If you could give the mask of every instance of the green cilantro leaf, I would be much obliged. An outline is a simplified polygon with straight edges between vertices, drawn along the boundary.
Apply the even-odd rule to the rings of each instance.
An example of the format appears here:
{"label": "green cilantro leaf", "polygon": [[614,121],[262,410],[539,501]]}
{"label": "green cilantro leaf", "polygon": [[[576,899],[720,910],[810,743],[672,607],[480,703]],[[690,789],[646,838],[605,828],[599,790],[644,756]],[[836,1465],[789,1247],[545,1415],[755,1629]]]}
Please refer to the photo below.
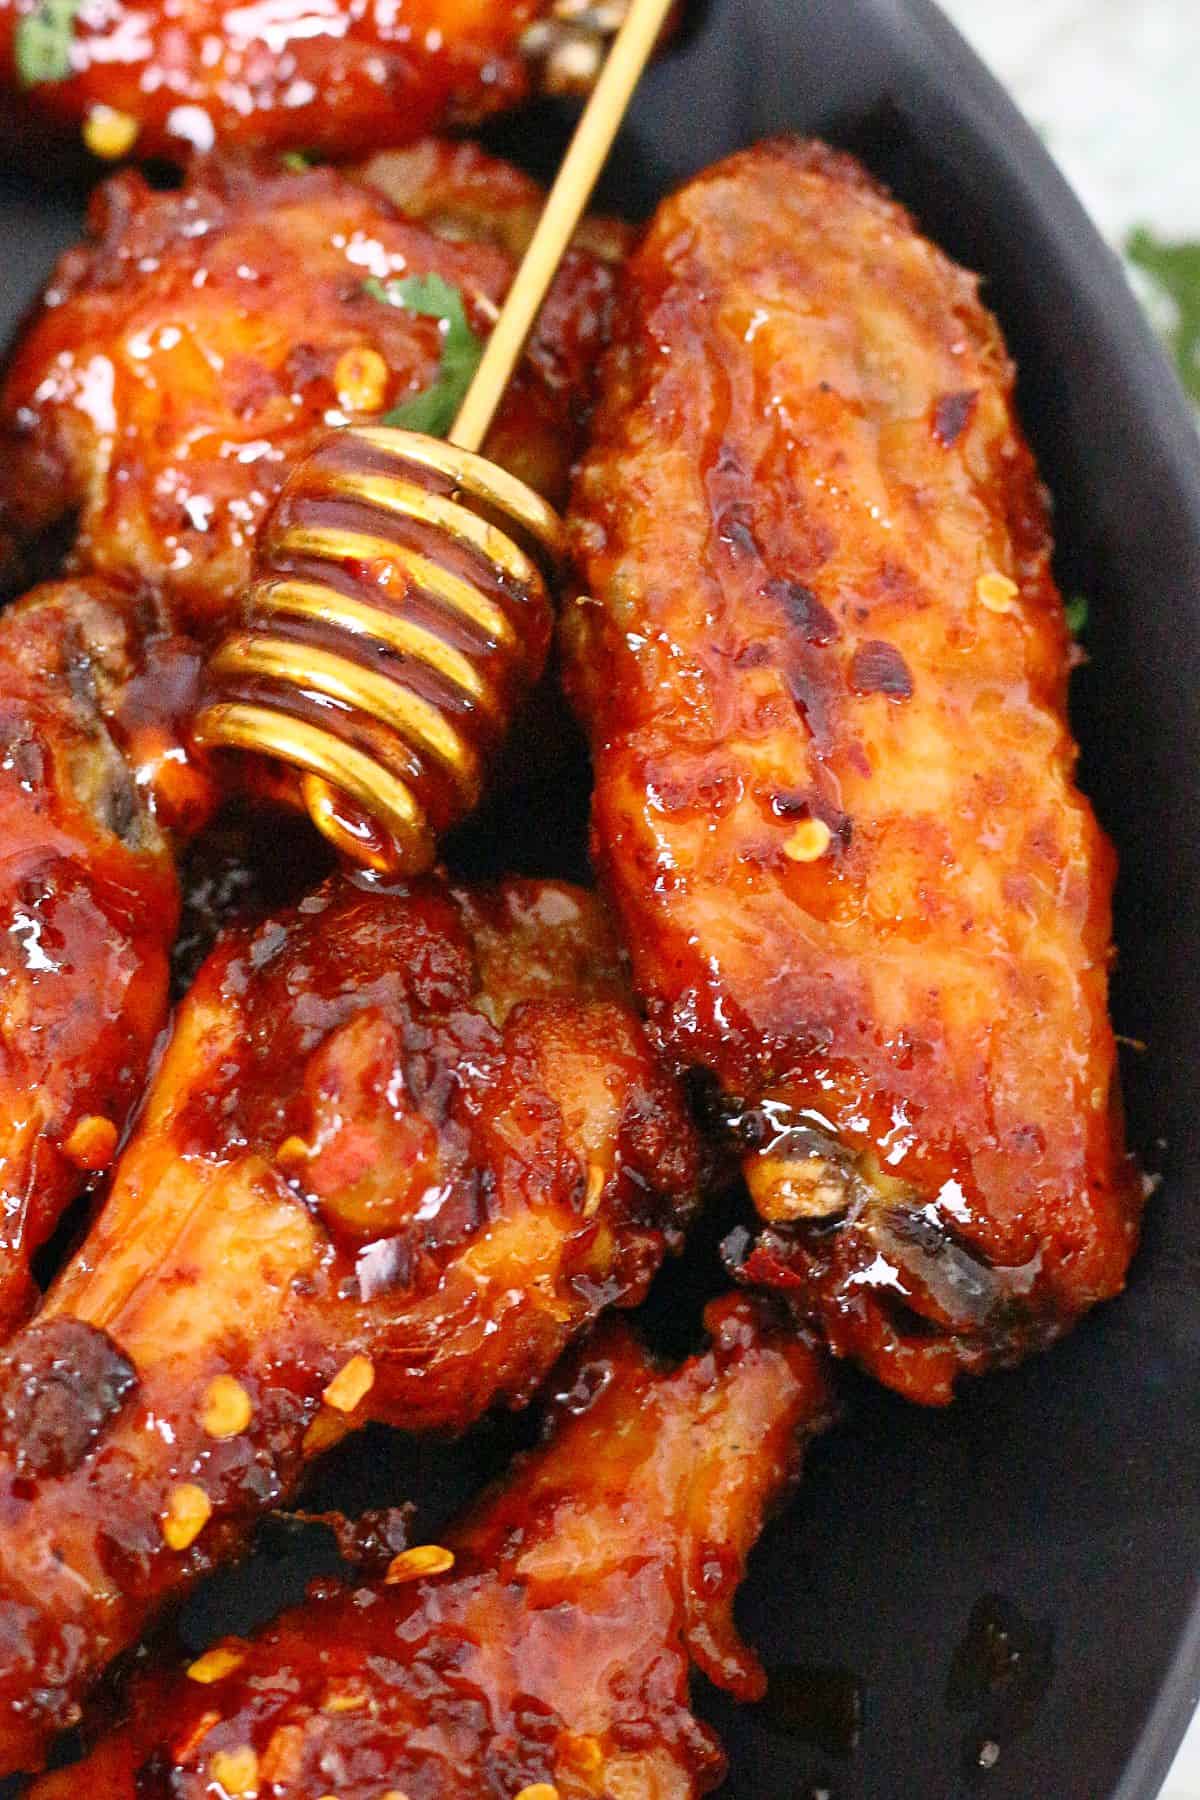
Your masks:
{"label": "green cilantro leaf", "polygon": [[1074,638],[1080,638],[1085,630],[1088,621],[1089,605],[1086,596],[1077,594],[1068,599],[1065,605],[1065,612],[1068,628]]}
{"label": "green cilantro leaf", "polygon": [[64,81],[71,73],[71,49],[75,23],[82,0],[39,0],[33,10],[22,15],[17,23],[14,35],[14,58],[19,82],[25,87]]}
{"label": "green cilantro leaf", "polygon": [[1130,260],[1146,274],[1171,304],[1173,317],[1165,332],[1183,387],[1194,402],[1200,405],[1200,240],[1171,243],[1160,240],[1145,227],[1134,230],[1126,243],[1126,252]]}
{"label": "green cilantro leaf", "polygon": [[364,282],[364,290],[378,300],[439,321],[443,340],[440,365],[432,385],[386,414],[381,423],[444,438],[451,428],[483,355],[483,344],[469,325],[460,288],[435,274],[385,282],[372,278]]}
{"label": "green cilantro leaf", "polygon": [[279,159],[282,166],[290,172],[299,173],[306,172],[314,166],[318,159],[314,154],[300,150],[293,149],[282,152]]}

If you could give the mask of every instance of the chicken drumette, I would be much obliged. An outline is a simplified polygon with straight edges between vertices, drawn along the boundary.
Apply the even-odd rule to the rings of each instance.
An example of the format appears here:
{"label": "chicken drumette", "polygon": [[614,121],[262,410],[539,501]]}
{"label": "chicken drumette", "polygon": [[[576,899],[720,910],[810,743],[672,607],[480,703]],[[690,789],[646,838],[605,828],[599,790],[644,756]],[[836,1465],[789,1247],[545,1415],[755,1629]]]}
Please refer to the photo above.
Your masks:
{"label": "chicken drumette", "polygon": [[38,118],[55,127],[81,125],[85,144],[98,155],[185,158],[215,146],[298,151],[345,157],[373,147],[403,143],[425,132],[480,120],[541,92],[585,87],[597,72],[607,40],[623,18],[627,0],[372,0],[351,7],[324,0],[307,5],[241,5],[232,0],[189,0],[185,8],[166,0],[107,0],[104,5],[63,6],[52,0],[0,0],[0,83],[26,96],[25,131]]}
{"label": "chicken drumette", "polygon": [[595,855],[623,924],[653,1027],[677,1064],[711,1072],[714,1108],[734,1135],[765,1230],[756,1247],[730,1245],[746,1277],[782,1287],[822,1321],[834,1346],[917,1399],[945,1401],[957,1373],[1007,1361],[1061,1333],[1086,1307],[1120,1289],[1135,1240],[1142,1189],[1124,1149],[1113,1038],[1106,1010],[1113,856],[1073,778],[1076,754],[1065,711],[1071,644],[1051,570],[1046,500],[1012,410],[1013,368],[976,287],[850,159],[813,144],[779,140],[717,165],[664,205],[633,262],[572,517],[583,592],[567,619],[568,674],[595,748]]}
{"label": "chicken drumette", "polygon": [[37,1766],[53,1731],[77,1718],[81,1700],[103,1665],[137,1637],[153,1609],[245,1545],[257,1517],[293,1492],[305,1461],[369,1418],[412,1429],[463,1427],[495,1402],[524,1403],[573,1335],[608,1305],[635,1303],[684,1224],[698,1184],[697,1148],[678,1095],[651,1057],[602,914],[590,896],[555,883],[514,882],[476,894],[431,879],[402,890],[335,878],[293,909],[224,937],[188,995],[101,1214],[35,1321],[12,1340],[0,1368],[0,1770]]}
{"label": "chicken drumette", "polygon": [[[459,356],[490,330],[541,198],[535,182],[472,146],[426,143],[379,158],[360,174],[321,168],[299,173],[232,160],[199,162],[178,191],[157,192],[134,172],[113,178],[93,196],[89,241],[65,255],[12,357],[0,394],[0,562],[19,580],[21,545],[72,512],[79,516],[70,566],[138,581],[160,594],[174,624],[207,637],[227,623],[249,585],[257,528],[293,465],[334,425],[381,420],[440,381],[451,311]],[[552,500],[561,499],[608,316],[615,267],[628,239],[621,227],[592,223],[567,256],[488,444],[488,453]]]}
{"label": "chicken drumette", "polygon": [[[83,512],[74,563],[108,571],[38,590],[0,624],[0,691],[6,754],[0,785],[6,825],[6,944],[0,1068],[11,1098],[0,1143],[0,1332],[13,1323],[34,1297],[28,1262],[81,1182],[110,1161],[167,1011],[166,964],[179,911],[172,855],[212,810],[219,771],[197,768],[185,745],[202,652],[173,631],[181,619],[215,631],[236,606],[249,579],[256,527],[292,463],[338,418],[373,415],[436,377],[439,322],[370,289],[372,273],[436,274],[459,288],[482,331],[538,214],[541,190],[523,174],[471,147],[430,141],[378,157],[361,177],[206,167],[175,194],[155,194],[134,175],[110,185],[96,202],[97,241],[67,256],[8,373],[0,466],[0,534],[9,549],[69,508]],[[492,451],[551,492],[563,484],[607,311],[613,268],[628,240],[623,226],[589,221],[544,312],[536,342],[493,439]]]}
{"label": "chicken drumette", "polygon": [[283,1800],[379,1800],[400,1794],[431,1800],[620,1796],[625,1800],[680,1800],[712,1790],[724,1771],[719,1746],[688,1708],[688,1663],[746,1700],[761,1697],[764,1677],[732,1624],[733,1597],[764,1518],[797,1472],[802,1447],[829,1419],[830,1397],[819,1355],[748,1300],[726,1299],[708,1310],[713,1347],[668,1375],[654,1369],[623,1327],[608,1328],[561,1383],[546,1445],[526,1457],[441,1544],[400,1553],[385,1584],[349,1589],[330,1586],[251,1640],[219,1644],[183,1673],[160,1673],[136,1683],[128,1722],[79,1766],[39,1782],[36,1800],[73,1795],[82,1781],[111,1800],[200,1800],[205,1794],[267,1792]]}
{"label": "chicken drumette", "polygon": [[169,954],[180,908],[171,842],[199,824],[209,806],[208,784],[182,754],[176,708],[185,708],[199,665],[193,647],[161,634],[153,609],[96,579],[40,587],[0,617],[0,1219],[0,1334],[7,1332],[36,1297],[30,1261],[82,1184],[110,1164],[167,1015]]}

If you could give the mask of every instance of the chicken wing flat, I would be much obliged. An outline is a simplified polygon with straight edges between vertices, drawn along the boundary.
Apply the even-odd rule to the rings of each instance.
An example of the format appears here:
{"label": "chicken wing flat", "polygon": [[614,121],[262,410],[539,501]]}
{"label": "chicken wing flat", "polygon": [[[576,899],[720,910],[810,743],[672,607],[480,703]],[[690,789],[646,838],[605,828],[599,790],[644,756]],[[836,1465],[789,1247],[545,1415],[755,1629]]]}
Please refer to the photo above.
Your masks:
{"label": "chicken wing flat", "polygon": [[344,157],[452,125],[475,123],[539,92],[586,85],[599,66],[605,42],[625,13],[625,0],[372,0],[366,5],[246,6],[226,0],[190,0],[185,9],[164,0],[110,0],[102,7],[57,8],[48,0],[0,0],[0,84],[23,93],[33,116],[60,127],[82,125],[84,141],[99,156],[165,157],[178,161],[215,146],[304,151]]}
{"label": "chicken wing flat", "polygon": [[[381,182],[405,197],[414,216],[403,217],[378,185],[349,173],[209,160],[195,167],[179,191],[155,192],[134,172],[113,178],[93,196],[88,242],[64,256],[10,363],[0,395],[0,539],[11,551],[68,514],[79,515],[71,566],[142,582],[162,595],[173,623],[206,637],[224,625],[249,584],[256,529],[293,465],[334,425],[384,419],[439,381],[446,341],[437,301],[462,304],[461,330],[485,338],[516,267],[513,251],[541,197],[535,182],[472,147],[422,145],[380,160]],[[553,501],[562,497],[600,344],[624,233],[616,227],[593,230],[568,254],[487,450]]]}
{"label": "chicken wing flat", "polygon": [[777,141],[731,158],[664,204],[632,266],[572,517],[583,592],[566,623],[570,680],[595,751],[594,853],[623,926],[653,1027],[678,1065],[709,1071],[766,1228],[743,1274],[789,1290],[840,1350],[918,1400],[948,1400],[956,1373],[1014,1359],[1120,1288],[1135,1240],[1141,1190],[1123,1144],[1113,1037],[1106,1011],[1113,856],[1073,778],[1076,754],[1065,711],[1071,645],[1052,575],[1045,497],[1012,412],[1013,371],[973,278],[949,262],[853,161],[812,143]]}
{"label": "chicken wing flat", "polygon": [[6,1334],[37,1297],[30,1262],[82,1185],[111,1162],[168,1012],[168,958],[180,906],[168,831],[203,800],[176,759],[171,703],[198,665],[178,646],[155,636],[146,610],[97,580],[38,588],[0,618],[0,1135],[0,1334]]}
{"label": "chicken wing flat", "polygon": [[602,1333],[559,1395],[548,1441],[519,1464],[442,1544],[401,1552],[386,1583],[354,1590],[331,1585],[248,1642],[227,1640],[180,1673],[164,1672],[136,1684],[129,1722],[83,1763],[35,1785],[36,1800],[74,1795],[81,1780],[112,1800],[197,1800],[212,1793],[269,1793],[281,1800],[375,1800],[398,1792],[425,1800],[620,1797],[624,1800],[680,1800],[711,1791],[724,1773],[720,1747],[688,1707],[688,1662],[745,1699],[761,1697],[764,1677],[732,1625],[733,1597],[765,1516],[797,1472],[802,1444],[826,1423],[831,1406],[821,1359],[789,1331],[773,1331],[749,1300],[725,1299],[708,1310],[714,1345],[671,1375],[655,1370],[622,1327]]}
{"label": "chicken wing flat", "polygon": [[369,1418],[412,1429],[465,1427],[493,1403],[524,1404],[573,1336],[606,1306],[639,1301],[667,1246],[676,1243],[698,1187],[697,1146],[677,1092],[652,1059],[597,902],[561,884],[520,882],[473,894],[430,880],[398,891],[336,877],[293,909],[225,936],[202,969],[182,1008],[101,1215],[34,1322],[10,1343],[0,1374],[0,1771],[37,1765],[53,1729],[72,1723],[93,1676],[139,1634],[153,1608],[244,1547],[257,1517],[292,1493],[305,1461]]}

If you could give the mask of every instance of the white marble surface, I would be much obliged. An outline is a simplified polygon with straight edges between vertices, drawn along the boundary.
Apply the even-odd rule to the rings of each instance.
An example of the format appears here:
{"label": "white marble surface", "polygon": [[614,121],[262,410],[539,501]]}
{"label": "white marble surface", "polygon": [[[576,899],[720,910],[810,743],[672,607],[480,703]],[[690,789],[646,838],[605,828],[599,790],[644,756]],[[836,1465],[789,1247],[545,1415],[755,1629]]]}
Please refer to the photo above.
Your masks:
{"label": "white marble surface", "polygon": [[941,0],[944,9],[1014,92],[1027,116],[1040,129],[1098,225],[1116,241],[1133,225],[1150,224],[1169,236],[1200,236],[1200,3],[1190,0]]}
{"label": "white marble surface", "polygon": [[[1051,149],[1099,226],[1119,244],[1133,227],[1147,224],[1169,238],[1200,238],[1200,0],[941,0],[941,4],[1012,91]],[[1200,1718],[1196,1719],[1163,1789],[1162,1800],[1200,1800]]]}

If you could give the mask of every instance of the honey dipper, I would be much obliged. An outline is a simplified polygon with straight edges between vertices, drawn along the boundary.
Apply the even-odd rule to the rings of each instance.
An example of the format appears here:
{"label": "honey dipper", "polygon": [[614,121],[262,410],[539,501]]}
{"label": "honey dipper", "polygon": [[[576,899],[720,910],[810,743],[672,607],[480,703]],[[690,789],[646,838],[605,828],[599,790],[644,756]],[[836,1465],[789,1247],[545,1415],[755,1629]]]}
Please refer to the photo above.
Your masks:
{"label": "honey dipper", "polygon": [[[295,470],[260,532],[256,574],[240,624],[214,651],[192,735],[201,747],[264,754],[280,766],[285,791],[303,803],[319,830],[349,859],[385,873],[418,873],[433,863],[437,837],[476,805],[489,762],[518,706],[542,672],[552,632],[552,593],[564,561],[564,528],[554,509],[532,489],[478,453],[674,0],[634,0],[572,140],[536,230],[447,440],[388,426],[348,428],[331,433]],[[318,622],[324,643],[298,642],[287,627]]]}

